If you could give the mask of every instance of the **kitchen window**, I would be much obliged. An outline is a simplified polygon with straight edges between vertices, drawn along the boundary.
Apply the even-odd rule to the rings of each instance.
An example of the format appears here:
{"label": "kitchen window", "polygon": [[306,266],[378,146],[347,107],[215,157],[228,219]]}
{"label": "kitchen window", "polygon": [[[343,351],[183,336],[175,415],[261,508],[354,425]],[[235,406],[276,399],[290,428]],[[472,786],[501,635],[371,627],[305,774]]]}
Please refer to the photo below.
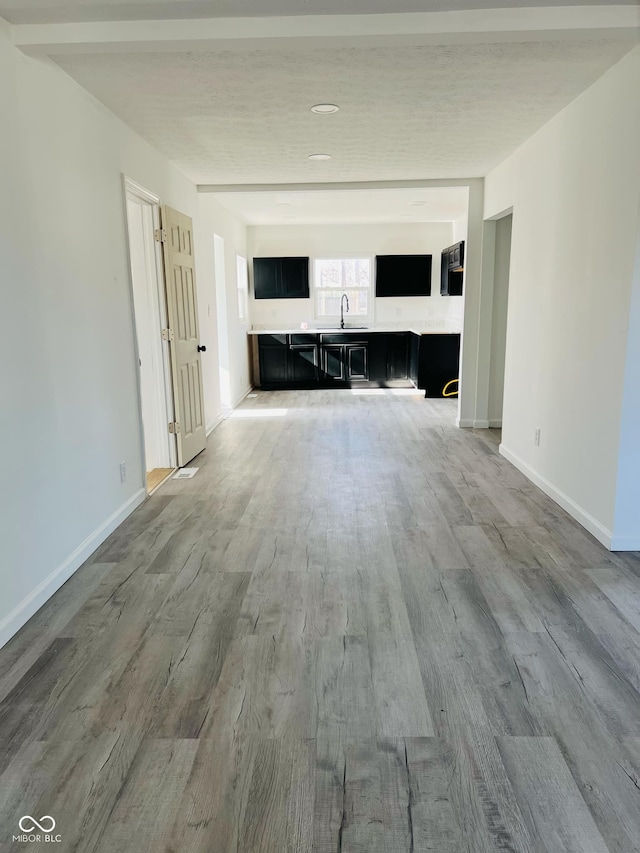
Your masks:
{"label": "kitchen window", "polygon": [[349,312],[345,312],[345,321],[352,323],[372,320],[373,310],[372,277],[372,257],[360,257],[358,258],[315,258],[313,264],[313,276],[315,315],[317,320],[335,320],[340,318],[341,297],[346,293],[349,301]]}

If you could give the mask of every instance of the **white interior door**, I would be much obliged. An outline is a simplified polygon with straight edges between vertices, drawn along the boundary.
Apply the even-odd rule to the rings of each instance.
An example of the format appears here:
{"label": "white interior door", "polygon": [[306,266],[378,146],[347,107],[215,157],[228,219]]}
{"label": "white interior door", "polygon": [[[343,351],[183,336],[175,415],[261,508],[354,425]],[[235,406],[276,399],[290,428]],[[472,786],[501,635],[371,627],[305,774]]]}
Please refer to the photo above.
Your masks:
{"label": "white interior door", "polygon": [[197,301],[196,289],[192,222],[190,218],[166,206],[162,206],[162,223],[168,322],[176,420],[175,427],[179,466],[184,466],[206,447],[206,439]]}
{"label": "white interior door", "polygon": [[166,345],[161,338],[165,319],[164,292],[159,287],[159,281],[154,230],[157,207],[128,191],[126,202],[133,300],[139,368],[140,396],[145,455],[145,468],[148,473],[157,468],[170,468],[175,466],[175,452],[172,439],[168,432],[168,422],[173,420],[172,408],[169,403],[170,387],[167,382],[167,360]]}

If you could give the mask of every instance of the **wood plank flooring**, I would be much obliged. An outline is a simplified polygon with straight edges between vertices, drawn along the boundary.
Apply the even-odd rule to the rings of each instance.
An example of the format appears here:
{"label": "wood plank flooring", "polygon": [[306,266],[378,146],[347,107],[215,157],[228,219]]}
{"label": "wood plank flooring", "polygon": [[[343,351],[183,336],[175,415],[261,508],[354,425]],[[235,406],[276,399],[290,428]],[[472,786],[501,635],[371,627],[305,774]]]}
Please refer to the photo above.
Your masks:
{"label": "wood plank flooring", "polygon": [[55,817],[60,851],[143,853],[640,853],[640,554],[612,555],[498,454],[498,432],[455,429],[455,403],[404,391],[263,392],[248,400],[212,434],[194,480],[167,480],[0,652],[0,851],[46,848],[11,840],[23,815]]}

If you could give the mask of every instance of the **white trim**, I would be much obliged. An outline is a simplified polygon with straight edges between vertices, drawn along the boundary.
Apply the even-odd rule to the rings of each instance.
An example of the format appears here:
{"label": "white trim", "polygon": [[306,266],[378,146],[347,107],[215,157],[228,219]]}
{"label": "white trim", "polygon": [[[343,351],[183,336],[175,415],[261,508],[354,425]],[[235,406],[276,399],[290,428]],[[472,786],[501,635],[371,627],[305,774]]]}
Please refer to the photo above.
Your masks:
{"label": "white trim", "polygon": [[241,394],[234,404],[232,409],[235,409],[254,389],[251,383]]}
{"label": "white trim", "polygon": [[[499,444],[499,453],[518,469],[530,480],[558,504],[609,550],[612,550],[613,536],[612,532],[603,525],[568,496],[517,456],[502,444]],[[617,540],[622,537],[616,537]]]}
{"label": "white trim", "polygon": [[460,428],[488,429],[491,425],[488,420],[476,419],[462,419],[458,417],[456,420],[456,426]]}
{"label": "white trim", "polygon": [[123,174],[124,183],[126,191],[132,196],[148,204],[155,205],[160,205],[160,198],[134,181]]}
{"label": "white trim", "polygon": [[233,404],[231,407],[223,407],[222,411],[221,418],[225,420],[229,418],[234,409],[238,407],[244,400],[254,389],[254,385],[250,385],[247,389],[243,391],[237,400]]}
{"label": "white trim", "polygon": [[610,551],[640,551],[640,535],[636,534],[626,535],[613,535],[611,539]]}
{"label": "white trim", "polygon": [[222,412],[214,419],[214,421],[206,427],[206,436],[208,437],[225,418]]}
{"label": "white trim", "polygon": [[489,419],[489,428],[502,428],[502,419]]}
{"label": "white trim", "polygon": [[[143,415],[138,330],[135,312],[134,285],[131,257],[129,213],[127,204],[129,200],[137,201],[152,209],[152,229],[160,229],[160,201],[159,197],[122,173],[122,179],[129,279],[130,303],[136,362],[136,374],[138,397],[138,412],[141,452],[141,469],[142,482],[147,493],[145,429]],[[155,280],[155,292],[159,314],[159,325],[156,329],[158,338],[156,342],[161,352],[161,363],[155,373],[161,400],[165,414],[161,421],[167,424],[175,419],[174,397],[171,376],[171,368],[169,343],[160,339],[161,328],[168,324],[167,316],[164,265],[161,243],[156,242],[153,234],[147,234],[147,239],[153,242],[153,272]],[[176,437],[166,432],[166,449],[168,454],[166,467],[177,468],[177,450]],[[155,426],[160,433],[163,428],[163,423],[158,422]]]}
{"label": "white trim", "polygon": [[457,10],[433,12],[310,15],[262,17],[107,21],[34,23],[12,25],[11,32],[13,43],[24,52],[33,55],[116,53],[181,51],[234,51],[247,49],[286,50],[334,47],[368,47],[487,43],[609,38],[627,34],[632,42],[638,23],[636,8],[629,5],[546,7]]}
{"label": "white trim", "polygon": [[107,538],[146,498],[145,489],[140,489],[83,541],[70,555],[14,608],[0,623],[0,647],[4,646],[37,611],[75,572]]}

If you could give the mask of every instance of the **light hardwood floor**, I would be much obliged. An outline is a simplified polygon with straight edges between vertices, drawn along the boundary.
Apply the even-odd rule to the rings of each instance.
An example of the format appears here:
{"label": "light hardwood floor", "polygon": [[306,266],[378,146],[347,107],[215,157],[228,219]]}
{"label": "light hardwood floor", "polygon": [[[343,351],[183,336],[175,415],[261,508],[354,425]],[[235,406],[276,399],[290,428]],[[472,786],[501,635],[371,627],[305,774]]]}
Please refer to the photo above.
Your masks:
{"label": "light hardwood floor", "polygon": [[0,654],[0,850],[34,849],[11,841],[21,815],[53,816],[63,840],[56,850],[120,853],[499,853],[635,853],[640,847],[640,555],[612,555],[498,455],[496,431],[461,431],[454,428],[455,401],[426,400],[414,393],[264,392],[247,401],[211,435],[194,480],[168,481],[126,521]]}

